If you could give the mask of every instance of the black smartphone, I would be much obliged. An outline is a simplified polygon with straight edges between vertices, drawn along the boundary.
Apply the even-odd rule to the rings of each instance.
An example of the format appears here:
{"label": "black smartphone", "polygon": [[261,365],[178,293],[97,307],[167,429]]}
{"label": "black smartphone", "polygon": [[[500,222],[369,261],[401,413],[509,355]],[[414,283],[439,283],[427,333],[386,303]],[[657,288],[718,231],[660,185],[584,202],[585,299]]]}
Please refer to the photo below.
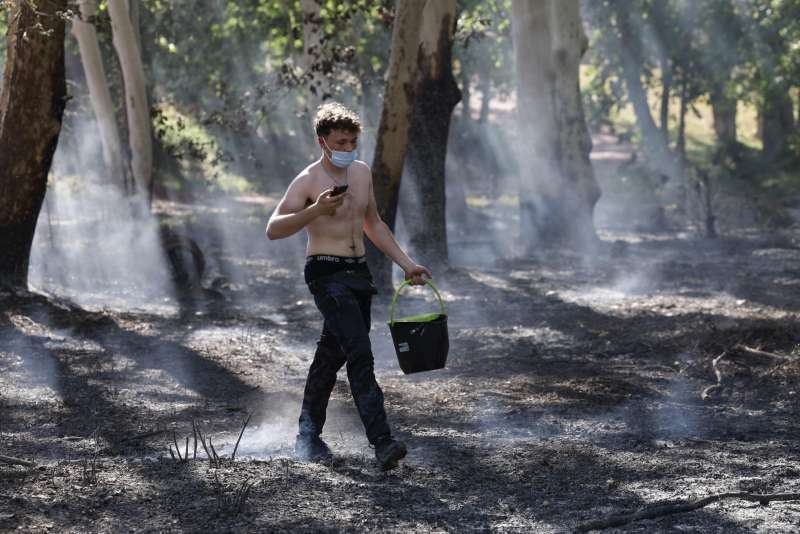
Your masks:
{"label": "black smartphone", "polygon": [[344,185],[339,185],[334,187],[332,192],[330,196],[333,197],[340,195],[346,191],[350,185],[346,184]]}

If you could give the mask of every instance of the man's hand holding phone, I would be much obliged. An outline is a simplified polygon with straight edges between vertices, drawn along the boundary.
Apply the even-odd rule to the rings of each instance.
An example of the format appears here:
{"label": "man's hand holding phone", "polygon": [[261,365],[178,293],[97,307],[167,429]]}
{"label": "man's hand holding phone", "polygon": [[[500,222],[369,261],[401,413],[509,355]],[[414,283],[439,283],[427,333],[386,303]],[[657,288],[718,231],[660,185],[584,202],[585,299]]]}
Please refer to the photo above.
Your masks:
{"label": "man's hand holding phone", "polygon": [[[331,216],[335,214],[337,208],[341,206],[345,198],[343,194],[347,187],[346,185],[328,189],[322,192],[318,197],[315,204],[320,215],[324,215]],[[339,192],[336,193],[338,187]]]}

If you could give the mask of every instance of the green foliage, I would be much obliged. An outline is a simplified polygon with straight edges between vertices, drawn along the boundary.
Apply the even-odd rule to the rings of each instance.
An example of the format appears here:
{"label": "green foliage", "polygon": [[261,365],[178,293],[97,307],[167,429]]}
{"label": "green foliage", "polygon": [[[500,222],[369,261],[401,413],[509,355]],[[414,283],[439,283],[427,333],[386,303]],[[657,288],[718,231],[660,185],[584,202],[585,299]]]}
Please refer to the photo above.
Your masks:
{"label": "green foliage", "polygon": [[511,0],[480,1],[476,0],[459,0],[458,5],[458,13],[454,51],[456,76],[463,80],[472,80],[477,74],[486,89],[501,95],[508,95],[513,89],[513,71],[514,67],[513,48],[511,44]]}

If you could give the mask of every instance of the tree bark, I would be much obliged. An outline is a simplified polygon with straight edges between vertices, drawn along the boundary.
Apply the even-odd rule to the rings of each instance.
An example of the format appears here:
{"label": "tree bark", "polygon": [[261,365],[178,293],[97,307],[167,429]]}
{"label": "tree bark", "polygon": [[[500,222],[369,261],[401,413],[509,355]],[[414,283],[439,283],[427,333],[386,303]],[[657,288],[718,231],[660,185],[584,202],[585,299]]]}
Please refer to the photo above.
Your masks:
{"label": "tree bark", "polygon": [[130,8],[127,0],[108,0],[108,7],[112,25],[113,43],[118,55],[123,76],[132,170],[135,183],[130,192],[149,199],[152,191],[152,167],[153,159],[152,136],[149,107],[146,94],[144,69],[133,22],[130,16]]}
{"label": "tree bark", "polygon": [[47,178],[59,137],[66,96],[64,57],[65,23],[56,13],[66,9],[66,0],[42,2],[38,4],[39,14],[35,13],[27,1],[18,0],[13,3],[9,15],[5,69],[0,97],[0,285],[15,288],[26,288],[31,247],[39,213],[47,187]]}
{"label": "tree bark", "polygon": [[104,163],[107,171],[114,182],[118,182],[123,188],[127,182],[121,142],[112,99],[107,82],[96,32],[92,19],[96,11],[97,0],[80,0],[80,15],[73,18],[73,26],[72,31],[79,45],[80,55],[88,86],[92,108],[100,130]]}
{"label": "tree bark", "polygon": [[402,206],[411,246],[417,260],[432,268],[446,265],[448,256],[446,222],[445,177],[445,166],[451,117],[455,107],[461,99],[461,94],[452,72],[452,49],[454,40],[456,0],[431,0],[426,3],[421,30],[420,41],[421,45],[418,61],[419,80],[406,159],[411,180],[409,184],[414,190],[412,205]]}
{"label": "tree bark", "polygon": [[513,0],[512,5],[512,30],[518,86],[518,119],[524,153],[521,157],[520,202],[521,245],[525,254],[533,253],[540,245],[559,244],[578,246],[596,242],[597,238],[593,222],[593,208],[600,194],[589,159],[591,140],[585,120],[579,86],[579,62],[586,45],[579,10],[579,0]]}
{"label": "tree bark", "polygon": [[[372,168],[374,192],[379,213],[384,222],[394,231],[400,184],[413,113],[417,78],[417,60],[420,46],[419,39],[425,0],[398,0],[392,35],[391,51],[384,90],[384,101],[377,136]],[[391,264],[389,259],[370,245],[367,249],[369,262],[377,286],[384,289],[391,287]]]}
{"label": "tree bark", "polygon": [[309,101],[309,107],[313,109],[328,96],[328,89],[325,77],[321,71],[321,67],[324,36],[320,11],[321,6],[318,0],[301,0],[303,39],[303,52],[301,58],[301,64],[305,81],[311,94]]}

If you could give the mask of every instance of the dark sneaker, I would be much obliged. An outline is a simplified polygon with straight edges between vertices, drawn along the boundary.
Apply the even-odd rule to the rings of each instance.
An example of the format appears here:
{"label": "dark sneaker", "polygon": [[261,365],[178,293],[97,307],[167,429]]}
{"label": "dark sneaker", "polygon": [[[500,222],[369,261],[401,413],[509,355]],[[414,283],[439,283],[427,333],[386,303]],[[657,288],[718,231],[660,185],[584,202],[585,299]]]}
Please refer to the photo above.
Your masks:
{"label": "dark sneaker", "polygon": [[298,459],[305,461],[325,461],[333,459],[333,455],[330,449],[324,441],[319,436],[298,434],[296,438],[295,450],[295,454]]}
{"label": "dark sneaker", "polygon": [[375,455],[381,469],[385,471],[393,469],[398,466],[398,461],[406,456],[407,452],[406,445],[401,441],[388,438],[375,445]]}

